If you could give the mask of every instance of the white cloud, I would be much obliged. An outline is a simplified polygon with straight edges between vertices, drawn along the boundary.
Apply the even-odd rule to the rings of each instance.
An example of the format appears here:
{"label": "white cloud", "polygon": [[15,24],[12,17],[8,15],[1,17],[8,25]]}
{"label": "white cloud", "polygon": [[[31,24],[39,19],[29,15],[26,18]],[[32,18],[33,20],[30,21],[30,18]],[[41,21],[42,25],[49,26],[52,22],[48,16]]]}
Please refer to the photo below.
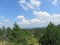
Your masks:
{"label": "white cloud", "polygon": [[34,10],[39,9],[40,5],[41,5],[41,1],[39,0],[30,0],[28,1],[24,0],[20,0],[19,3],[22,8],[27,11],[29,9],[33,9],[31,10],[36,9]]}
{"label": "white cloud", "polygon": [[17,22],[19,23],[17,24],[28,25],[30,24],[28,20],[25,20],[21,22]]}
{"label": "white cloud", "polygon": [[21,15],[20,15],[16,17],[18,18],[17,19],[21,21],[25,20],[25,17]]}
{"label": "white cloud", "polygon": [[25,5],[21,4],[21,7],[25,10],[27,11],[28,9]]}
{"label": "white cloud", "polygon": [[[38,27],[42,24],[40,23],[44,23],[45,22],[37,18],[32,19],[28,20],[26,20],[24,16],[17,16],[17,19],[21,21],[17,22],[19,24],[23,27]],[[39,26],[39,24],[40,24],[40,25]]]}
{"label": "white cloud", "polygon": [[54,5],[56,5],[58,0],[53,0],[52,3]]}
{"label": "white cloud", "polygon": [[38,19],[43,20],[48,23],[50,22],[50,21],[55,23],[56,24],[60,24],[60,14],[52,14],[52,15],[47,12],[37,11],[33,11],[33,13]]}
{"label": "white cloud", "polygon": [[26,0],[20,0],[19,3],[26,3]]}
{"label": "white cloud", "polygon": [[28,20],[23,16],[17,16],[17,19],[22,20],[18,22],[22,27],[33,27],[31,28],[36,27],[42,27],[47,26],[50,21],[54,23],[55,25],[60,24],[60,14],[49,14],[48,12],[38,11],[33,11],[33,14],[37,17],[29,20]]}
{"label": "white cloud", "polygon": [[20,15],[16,17],[18,18],[17,19],[21,21],[22,22],[17,22],[20,24],[29,24],[29,23],[25,18],[24,16]]}
{"label": "white cloud", "polygon": [[[29,20],[27,20],[24,16],[20,15],[16,17],[18,18],[16,19],[21,20],[17,23],[23,26],[24,28],[24,26],[27,27],[31,26],[33,27],[37,26],[35,27],[42,27],[47,26],[50,21],[54,23],[55,24],[60,24],[59,18],[60,20],[60,14],[51,14],[45,11],[37,11],[36,10],[38,10],[40,7],[42,2],[39,0],[27,0],[29,1],[25,0],[19,0],[19,3],[22,8],[27,11],[30,9],[35,11],[33,11],[33,15],[37,17]],[[58,1],[59,0],[52,0],[51,4],[52,3],[54,5],[56,5]]]}
{"label": "white cloud", "polygon": [[18,22],[18,23],[23,24],[28,24],[35,23],[39,23],[40,21],[41,20],[34,18],[36,19],[26,20],[25,17],[20,15],[21,16],[17,16],[17,19],[21,21],[22,22]]}
{"label": "white cloud", "polygon": [[36,18],[37,19],[33,19],[29,21],[32,23],[40,23],[40,20]]}

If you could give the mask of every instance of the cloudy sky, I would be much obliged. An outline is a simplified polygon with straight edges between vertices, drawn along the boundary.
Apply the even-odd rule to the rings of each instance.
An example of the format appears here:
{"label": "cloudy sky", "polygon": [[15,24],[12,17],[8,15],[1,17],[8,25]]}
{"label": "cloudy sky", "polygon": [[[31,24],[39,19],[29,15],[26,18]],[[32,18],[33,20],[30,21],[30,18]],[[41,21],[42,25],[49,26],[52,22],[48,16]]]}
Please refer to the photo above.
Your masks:
{"label": "cloudy sky", "polygon": [[60,24],[60,0],[0,0],[0,27],[4,25],[4,26],[9,27],[7,26],[12,27],[13,27],[14,22],[17,22],[21,28],[28,28],[39,27],[43,27],[47,26],[50,21],[57,25],[58,24]]}

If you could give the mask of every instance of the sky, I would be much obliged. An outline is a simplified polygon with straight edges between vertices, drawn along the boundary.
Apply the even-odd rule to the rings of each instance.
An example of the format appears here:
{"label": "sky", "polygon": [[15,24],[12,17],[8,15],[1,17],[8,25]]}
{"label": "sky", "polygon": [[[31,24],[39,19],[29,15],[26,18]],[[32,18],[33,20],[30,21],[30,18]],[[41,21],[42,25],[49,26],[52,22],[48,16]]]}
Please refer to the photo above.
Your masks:
{"label": "sky", "polygon": [[22,28],[33,28],[37,27],[35,28],[40,27],[45,27],[50,23],[48,22],[53,22],[55,25],[60,24],[60,6],[59,6],[60,4],[60,0],[0,0],[0,27],[4,26],[7,27],[13,27],[13,25],[15,22]]}

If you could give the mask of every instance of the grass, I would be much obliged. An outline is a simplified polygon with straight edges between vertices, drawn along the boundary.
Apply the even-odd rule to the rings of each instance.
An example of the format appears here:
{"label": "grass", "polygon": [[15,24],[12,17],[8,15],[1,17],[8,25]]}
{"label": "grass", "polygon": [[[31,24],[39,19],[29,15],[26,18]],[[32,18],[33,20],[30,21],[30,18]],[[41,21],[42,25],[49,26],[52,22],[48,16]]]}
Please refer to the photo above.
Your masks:
{"label": "grass", "polygon": [[0,41],[0,45],[13,45],[13,43],[9,43],[6,41]]}
{"label": "grass", "polygon": [[2,42],[0,42],[0,45],[2,45]]}
{"label": "grass", "polygon": [[[20,44],[16,43],[10,43],[7,41],[0,41],[0,45],[22,45],[22,43],[18,43]],[[32,40],[30,41],[28,41],[28,45],[32,44],[35,45],[39,45],[38,41],[34,38],[33,39],[33,42],[31,42]]]}

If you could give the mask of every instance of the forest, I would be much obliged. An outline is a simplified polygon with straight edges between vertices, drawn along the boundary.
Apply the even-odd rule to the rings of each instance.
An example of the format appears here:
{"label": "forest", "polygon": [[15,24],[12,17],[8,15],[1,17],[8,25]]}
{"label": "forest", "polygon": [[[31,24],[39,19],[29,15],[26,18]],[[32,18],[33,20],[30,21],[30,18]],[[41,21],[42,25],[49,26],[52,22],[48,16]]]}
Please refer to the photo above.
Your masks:
{"label": "forest", "polygon": [[1,44],[0,45],[60,45],[60,25],[58,24],[59,25],[54,25],[54,23],[50,22],[47,26],[47,27],[38,28],[28,29],[21,29],[19,25],[16,23],[13,25],[13,28],[7,27],[6,29],[3,25],[2,28],[0,28],[0,43],[3,43]]}

